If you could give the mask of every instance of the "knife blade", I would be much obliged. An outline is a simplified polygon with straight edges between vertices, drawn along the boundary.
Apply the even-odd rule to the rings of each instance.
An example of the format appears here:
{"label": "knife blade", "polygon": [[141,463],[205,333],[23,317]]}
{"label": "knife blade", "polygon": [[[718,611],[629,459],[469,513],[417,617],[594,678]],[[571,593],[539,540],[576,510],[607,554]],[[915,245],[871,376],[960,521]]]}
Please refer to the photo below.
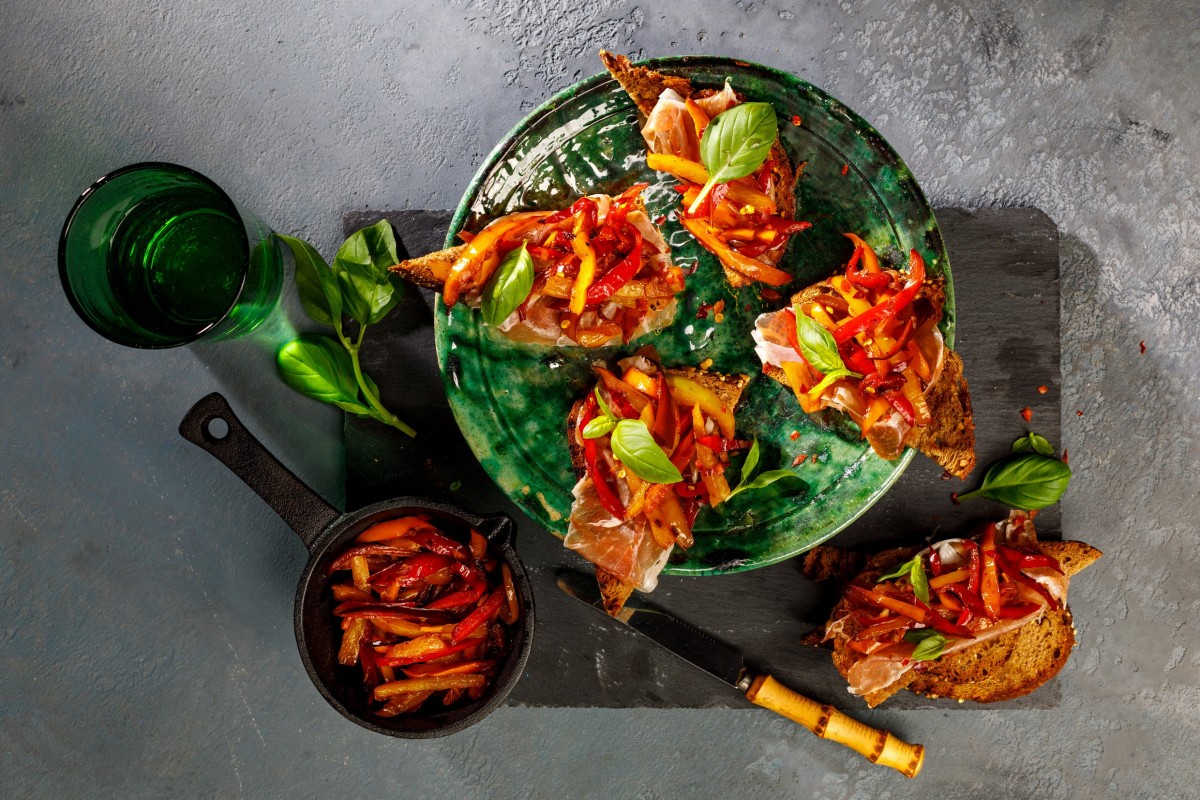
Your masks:
{"label": "knife blade", "polygon": [[595,577],[566,568],[557,573],[557,584],[564,593],[625,626],[640,633],[697,668],[723,681],[745,695],[753,703],[776,712],[806,727],[819,737],[836,741],[860,753],[874,763],[896,769],[909,778],[915,777],[923,767],[924,747],[905,742],[887,731],[879,730],[851,718],[831,705],[822,705],[789,689],[771,676],[747,667],[739,651],[689,623],[632,595],[615,618],[607,614]]}

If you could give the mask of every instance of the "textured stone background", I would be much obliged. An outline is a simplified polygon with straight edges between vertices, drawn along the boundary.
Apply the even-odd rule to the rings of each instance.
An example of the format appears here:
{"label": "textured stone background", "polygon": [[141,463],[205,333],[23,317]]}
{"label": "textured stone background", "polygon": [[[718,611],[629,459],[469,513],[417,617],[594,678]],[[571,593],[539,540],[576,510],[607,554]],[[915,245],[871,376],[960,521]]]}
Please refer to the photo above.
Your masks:
{"label": "textured stone background", "polygon": [[[7,797],[94,796],[664,797],[809,796],[826,798],[955,797],[1194,796],[1200,673],[1194,550],[1200,405],[1198,230],[1200,8],[1183,2],[694,3],[592,2],[201,2],[7,0],[0,29],[0,415],[0,775]],[[201,169],[283,231],[304,235],[329,252],[343,212],[352,207],[451,207],[486,152],[529,107],[597,68],[599,46],[645,55],[715,52],[770,63],[823,86],[872,121],[908,161],[935,205],[1040,206],[1061,226],[1065,441],[1076,476],[1064,505],[1071,530],[1107,553],[1073,588],[1081,645],[1061,676],[1063,703],[1057,711],[877,712],[870,719],[930,748],[925,774],[910,784],[763,711],[503,711],[450,741],[404,744],[344,724],[309,686],[293,645],[289,611],[304,552],[296,537],[233,477],[174,433],[183,411],[204,392],[221,387],[272,448],[333,500],[340,494],[338,415],[283,391],[270,375],[270,344],[287,332],[284,322],[248,343],[156,353],[121,349],[95,337],[72,315],[55,279],[55,236],[74,195],[97,175],[132,160],[169,159]]]}

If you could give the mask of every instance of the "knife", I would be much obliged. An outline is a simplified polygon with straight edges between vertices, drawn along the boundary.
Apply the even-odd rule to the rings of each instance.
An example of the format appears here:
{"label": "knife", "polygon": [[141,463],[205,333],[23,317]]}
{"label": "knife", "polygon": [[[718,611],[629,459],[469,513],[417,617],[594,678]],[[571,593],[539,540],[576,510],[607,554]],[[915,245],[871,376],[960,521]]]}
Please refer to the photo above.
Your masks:
{"label": "knife", "polygon": [[923,765],[924,749],[922,745],[912,745],[885,731],[873,728],[849,717],[832,706],[818,703],[789,689],[768,674],[756,672],[746,666],[741,655],[737,650],[661,609],[631,596],[615,619],[608,614],[593,576],[566,569],[557,572],[559,588],[566,594],[590,606],[605,616],[647,636],[652,640],[694,666],[720,679],[744,694],[750,702],[773,711],[804,726],[821,738],[833,740],[858,752],[874,763],[893,768],[910,778],[916,777]]}

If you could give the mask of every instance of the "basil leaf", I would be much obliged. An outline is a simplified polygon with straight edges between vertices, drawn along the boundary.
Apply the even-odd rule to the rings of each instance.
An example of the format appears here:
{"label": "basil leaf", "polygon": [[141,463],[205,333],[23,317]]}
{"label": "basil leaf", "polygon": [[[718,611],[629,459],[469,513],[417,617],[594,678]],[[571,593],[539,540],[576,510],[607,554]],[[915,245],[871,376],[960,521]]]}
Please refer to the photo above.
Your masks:
{"label": "basil leaf", "polygon": [[327,263],[313,247],[303,240],[280,234],[274,235],[291,249],[295,263],[295,281],[301,302],[308,315],[316,322],[340,328],[342,312],[342,297],[336,278]]}
{"label": "basil leaf", "polygon": [[505,257],[483,290],[481,306],[484,321],[491,326],[499,326],[524,302],[531,292],[534,281],[534,269],[532,259],[528,253],[526,243],[522,242],[520,248],[509,252]]}
{"label": "basil leaf", "polygon": [[623,419],[616,423],[610,441],[614,453],[627,469],[643,480],[654,483],[669,484],[682,481],[682,476],[653,438],[644,421]]}
{"label": "basil leaf", "polygon": [[743,464],[739,481],[735,492],[745,486],[757,467],[760,457],[760,450],[757,438],[755,438]]}
{"label": "basil leaf", "polygon": [[943,634],[929,628],[908,630],[904,635],[904,640],[917,643],[912,655],[913,660],[924,661],[933,660],[939,657],[942,653],[947,640]]}
{"label": "basil leaf", "polygon": [[343,244],[335,256],[332,270],[337,279],[347,313],[362,325],[374,324],[384,317],[400,300],[404,287],[398,278],[387,269],[398,262],[396,243],[390,224],[384,219],[375,224],[352,234]]}
{"label": "basil leaf", "polygon": [[928,603],[930,600],[930,588],[927,576],[925,572],[923,560],[920,554],[913,560],[909,578],[915,596],[923,602]]}
{"label": "basil leaf", "polygon": [[595,439],[603,436],[613,431],[617,424],[617,420],[608,416],[600,416],[592,419],[585,425],[582,434],[583,438],[588,439]]}
{"label": "basil leaf", "polygon": [[[791,491],[797,491],[808,486],[800,476],[789,470],[781,469],[763,472],[748,483],[741,484],[731,492],[727,500],[740,493],[764,489],[770,486],[777,493],[781,494]],[[789,484],[795,483],[799,486],[775,485],[785,481]]]}
{"label": "basil leaf", "polygon": [[1028,454],[1000,461],[990,467],[978,489],[958,496],[959,501],[981,496],[1019,510],[1034,510],[1044,508],[1057,502],[1063,495],[1071,477],[1070,467],[1058,459],[1038,454]]}
{"label": "basil leaf", "polygon": [[283,381],[300,393],[323,402],[335,405],[351,413],[362,416],[372,416],[374,412],[360,401],[350,355],[339,343],[326,336],[307,334],[285,344],[277,353],[277,366]]}
{"label": "basil leaf", "polygon": [[913,564],[920,561],[920,553],[917,556],[896,566],[892,571],[879,576],[878,581],[890,580],[900,578],[909,578],[913,570]]}
{"label": "basil leaf", "polygon": [[595,386],[594,393],[598,407],[604,417],[614,420],[614,425],[616,418],[611,409],[603,398],[599,390],[599,386]]}
{"label": "basil leaf", "polygon": [[1019,438],[1012,443],[1012,452],[1017,454],[1030,453],[1035,453],[1046,456],[1053,456],[1054,452],[1054,446],[1044,437],[1031,431],[1026,436]]}
{"label": "basil leaf", "polygon": [[767,158],[777,136],[777,122],[774,108],[769,103],[753,102],[740,104],[720,114],[706,127],[700,143],[701,159],[708,173],[710,184],[723,183],[749,175],[759,168]]}
{"label": "basil leaf", "polygon": [[811,366],[825,376],[837,373],[843,376],[852,374],[846,367],[839,352],[837,344],[833,336],[825,327],[802,312],[797,306],[794,310],[796,321],[797,342],[802,355]]}

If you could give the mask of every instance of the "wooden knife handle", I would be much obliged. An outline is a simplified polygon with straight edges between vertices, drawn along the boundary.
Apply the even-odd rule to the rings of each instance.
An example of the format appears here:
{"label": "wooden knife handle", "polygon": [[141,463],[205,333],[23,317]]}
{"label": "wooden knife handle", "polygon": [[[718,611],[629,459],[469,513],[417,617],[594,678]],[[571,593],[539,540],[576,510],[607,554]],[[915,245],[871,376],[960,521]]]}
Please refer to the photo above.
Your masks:
{"label": "wooden knife handle", "polygon": [[909,744],[888,732],[873,728],[846,715],[830,705],[822,705],[789,689],[766,673],[755,677],[745,696],[753,703],[771,710],[804,726],[821,738],[833,740],[858,752],[874,763],[894,768],[909,778],[915,777],[923,767],[924,746]]}

